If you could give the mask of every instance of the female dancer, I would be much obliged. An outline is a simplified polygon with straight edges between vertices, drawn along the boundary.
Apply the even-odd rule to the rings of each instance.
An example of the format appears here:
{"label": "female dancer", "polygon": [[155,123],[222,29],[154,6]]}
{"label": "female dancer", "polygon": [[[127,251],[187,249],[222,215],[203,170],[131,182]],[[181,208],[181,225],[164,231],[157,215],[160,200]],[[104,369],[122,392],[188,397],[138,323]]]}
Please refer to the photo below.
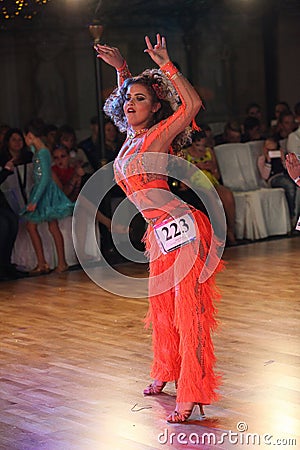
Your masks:
{"label": "female dancer", "polygon": [[[95,46],[98,56],[117,69],[119,86],[107,100],[104,109],[107,115],[112,118],[121,131],[127,130],[127,137],[115,161],[114,168],[117,182],[142,213],[149,224],[145,239],[150,262],[149,293],[150,306],[146,323],[152,323],[154,360],[151,374],[154,380],[144,391],[144,395],[155,395],[160,393],[168,381],[177,381],[177,400],[176,409],[166,420],[171,423],[185,422],[189,417],[195,405],[199,405],[203,414],[202,406],[217,398],[218,376],[212,372],[215,360],[210,332],[216,324],[212,299],[217,296],[212,275],[202,282],[207,257],[212,247],[212,228],[206,216],[172,195],[169,190],[165,170],[168,162],[166,157],[171,147],[176,151],[186,136],[186,129],[200,108],[202,102],[195,90],[172,63],[169,58],[165,39],[158,34],[156,46],[152,46],[150,39],[146,37],[147,52],[160,69],[147,70],[133,79],[125,62],[118,49],[99,44]],[[188,226],[186,220],[194,222],[197,238],[174,250],[163,248],[164,243],[159,226],[174,218],[188,229],[192,229],[194,225]]]}
{"label": "female dancer", "polygon": [[51,157],[49,152],[41,138],[44,132],[44,123],[37,119],[31,121],[25,128],[24,133],[26,144],[32,148],[34,152],[33,162],[34,166],[34,184],[26,208],[22,213],[28,222],[27,227],[37,258],[38,266],[29,273],[32,275],[41,275],[51,271],[45,259],[42,242],[37,228],[39,223],[44,222],[48,222],[49,230],[53,237],[57,253],[58,264],[55,272],[65,272],[68,268],[65,258],[64,243],[62,234],[59,228],[57,220],[72,214],[74,206],[56,184],[52,178],[51,171]]}

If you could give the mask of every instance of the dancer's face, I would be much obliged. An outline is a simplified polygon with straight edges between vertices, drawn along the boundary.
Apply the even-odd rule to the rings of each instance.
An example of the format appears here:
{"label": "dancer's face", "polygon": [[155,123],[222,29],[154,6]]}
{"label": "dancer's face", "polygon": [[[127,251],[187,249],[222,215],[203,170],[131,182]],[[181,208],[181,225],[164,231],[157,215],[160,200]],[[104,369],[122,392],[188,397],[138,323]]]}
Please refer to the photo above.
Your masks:
{"label": "dancer's face", "polygon": [[137,130],[148,127],[152,122],[153,113],[157,112],[161,105],[157,102],[154,102],[151,94],[147,88],[144,85],[136,83],[129,86],[126,95],[126,99],[123,107],[125,115],[127,119],[128,124],[132,129]]}

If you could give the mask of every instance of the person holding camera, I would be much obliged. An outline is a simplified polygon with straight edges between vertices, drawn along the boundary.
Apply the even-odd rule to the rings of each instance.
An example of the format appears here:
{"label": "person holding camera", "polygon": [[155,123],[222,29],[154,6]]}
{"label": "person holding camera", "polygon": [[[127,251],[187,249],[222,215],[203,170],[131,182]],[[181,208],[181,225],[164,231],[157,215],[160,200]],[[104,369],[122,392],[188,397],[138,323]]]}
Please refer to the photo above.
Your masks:
{"label": "person holding camera", "polygon": [[270,187],[275,188],[283,188],[285,192],[292,224],[293,225],[295,217],[295,210],[296,186],[289,176],[285,163],[285,155],[283,149],[280,148],[278,140],[274,137],[270,135],[264,142],[262,153],[258,158],[257,163],[260,174]]}

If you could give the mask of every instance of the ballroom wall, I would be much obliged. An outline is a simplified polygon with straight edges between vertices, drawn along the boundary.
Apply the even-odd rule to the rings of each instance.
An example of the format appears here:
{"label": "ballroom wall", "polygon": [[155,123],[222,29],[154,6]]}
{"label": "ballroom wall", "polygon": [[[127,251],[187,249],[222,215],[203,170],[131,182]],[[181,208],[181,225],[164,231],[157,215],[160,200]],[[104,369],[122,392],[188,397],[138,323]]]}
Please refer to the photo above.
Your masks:
{"label": "ballroom wall", "polygon": [[[262,28],[258,19],[254,16],[228,14],[224,17],[211,11],[204,20],[199,17],[189,34],[173,24],[152,23],[141,26],[106,27],[102,38],[103,42],[118,46],[126,57],[134,75],[147,67],[153,66],[148,56],[144,52],[144,35],[149,34],[153,39],[157,31],[166,34],[170,57],[179,64],[182,70],[191,80],[203,98],[206,110],[200,113],[198,120],[209,122],[223,122],[232,117],[243,119],[246,105],[253,100],[266,107],[266,93]],[[33,116],[42,116],[45,121],[59,125],[65,123],[72,124],[81,136],[88,132],[89,120],[96,112],[94,57],[91,38],[86,24],[78,27],[78,21],[74,27],[70,25],[64,29],[53,27],[44,32],[36,28],[16,31],[12,29],[0,30],[0,58],[1,62],[0,79],[1,94],[0,109],[0,123],[8,123],[13,126],[23,126],[25,122]],[[300,35],[299,19],[300,15],[282,14],[279,19],[278,34],[278,99],[287,100],[292,107],[300,98],[300,67],[298,63]],[[103,96],[107,96],[115,86],[115,72],[104,64],[102,68]]]}

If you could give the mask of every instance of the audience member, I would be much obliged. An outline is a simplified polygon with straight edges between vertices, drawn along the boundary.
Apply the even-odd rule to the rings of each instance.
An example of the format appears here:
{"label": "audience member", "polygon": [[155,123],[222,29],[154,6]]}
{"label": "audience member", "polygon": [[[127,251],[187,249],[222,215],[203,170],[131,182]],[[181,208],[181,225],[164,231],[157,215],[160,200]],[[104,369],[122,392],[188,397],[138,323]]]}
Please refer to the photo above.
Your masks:
{"label": "audience member", "polygon": [[[78,147],[84,150],[95,171],[101,166],[100,162],[101,158],[99,141],[98,134],[98,129],[99,129],[97,117],[92,117],[90,123],[92,133],[91,136],[84,140],[79,143]],[[104,121],[104,130],[105,136],[104,140],[105,148],[105,161],[110,162],[114,160],[121,146],[124,139],[121,138],[119,131],[112,120],[105,116]]]}
{"label": "audience member", "polygon": [[241,126],[238,121],[233,120],[226,123],[223,133],[215,136],[214,138],[215,142],[215,145],[218,145],[228,143],[237,143],[241,142],[241,138],[242,132]]}
{"label": "audience member", "polygon": [[290,112],[291,110],[289,104],[285,101],[280,101],[276,103],[274,113],[274,118],[271,122],[271,126],[275,131],[277,126],[280,115],[284,112]]}
{"label": "audience member", "polygon": [[121,147],[124,140],[125,139],[121,137],[118,129],[114,123],[110,118],[105,118],[104,130],[105,132],[105,142],[106,158],[108,162],[110,162],[114,160],[118,153]]}
{"label": "audience member", "polygon": [[101,158],[100,152],[99,135],[98,137],[99,131],[98,119],[96,115],[90,119],[90,125],[91,135],[87,138],[81,141],[78,145],[79,148],[83,150],[87,157],[94,171],[97,171],[101,166],[100,162]]}
{"label": "audience member", "polygon": [[300,102],[299,102],[295,105],[294,109],[295,117],[295,122],[298,127],[296,130],[290,133],[287,139],[287,151],[290,152],[297,153],[295,154],[300,155]]}
{"label": "audience member", "polygon": [[[185,149],[185,156],[188,162],[193,164],[204,173],[217,192],[223,205],[227,221],[227,244],[232,245],[236,244],[235,231],[235,203],[233,193],[226,187],[219,183],[220,175],[216,158],[212,148],[207,147],[206,142],[206,136],[205,132],[201,131],[199,132],[193,133],[191,146]],[[210,184],[207,187],[207,183],[199,170],[191,176],[191,182],[197,186],[209,188]]]}
{"label": "audience member", "polygon": [[[0,281],[5,281],[24,277],[27,273],[19,271],[11,261],[12,253],[18,230],[18,225],[19,219],[17,214],[12,210],[5,197],[4,193],[0,189]],[[14,164],[12,159],[3,164],[0,174],[0,186],[5,181],[7,177],[14,173]]]}
{"label": "audience member", "polygon": [[285,157],[282,148],[280,148],[278,140],[272,136],[266,139],[263,146],[262,155],[259,156],[257,162],[258,168],[262,178],[266,181],[270,187],[275,188],[284,188],[289,210],[292,225],[295,217],[295,210],[296,186],[289,176],[285,167]]}
{"label": "audience member", "polygon": [[249,104],[248,105],[246,109],[246,117],[254,117],[259,120],[260,124],[260,128],[262,135],[266,135],[267,131],[268,128],[266,124],[262,113],[262,109],[260,105],[257,103],[253,102]]}
{"label": "audience member", "polygon": [[246,117],[255,117],[259,119],[261,122],[262,118],[262,111],[261,107],[258,103],[252,102],[253,103],[249,103],[246,108]]}
{"label": "audience member", "polygon": [[[3,193],[0,190],[0,281],[6,281],[11,279],[15,279],[19,278],[17,269],[15,267],[11,262],[11,257],[13,248],[16,238],[18,230],[18,217],[12,210],[8,204]],[[0,185],[1,183],[1,177],[0,179]]]}
{"label": "audience member", "polygon": [[31,184],[30,170],[33,156],[32,152],[26,145],[22,131],[17,128],[10,128],[5,136],[2,147],[0,151],[0,167],[4,168],[9,161],[12,166],[12,171],[6,173],[6,177],[3,178],[3,183],[2,187],[6,196],[8,202],[15,213],[18,214],[22,208],[24,208],[27,202],[27,197]]}
{"label": "audience member", "polygon": [[262,133],[260,120],[256,117],[252,116],[247,116],[249,117],[246,117],[243,124],[244,132],[241,139],[242,142],[247,142],[251,141],[262,140],[263,138],[263,133]]}
{"label": "audience member", "polygon": [[289,134],[295,130],[296,126],[295,118],[293,113],[290,111],[283,111],[279,116],[277,125],[276,130],[274,134],[275,139],[279,140],[277,141],[283,140],[288,138]]}
{"label": "audience member", "polygon": [[59,187],[72,202],[76,201],[82,185],[82,178],[85,173],[83,168],[75,160],[75,165],[72,161],[69,153],[66,147],[62,146],[53,150],[52,154],[53,164],[51,168],[53,177]]}
{"label": "audience member", "polygon": [[200,124],[200,130],[204,131],[206,136],[206,145],[211,148],[214,148],[215,144],[214,136],[213,135],[212,128],[207,124]]}
{"label": "audience member", "polygon": [[6,124],[0,124],[0,149],[1,149],[4,137],[6,133],[10,128],[10,126]]}
{"label": "audience member", "polygon": [[65,146],[69,152],[71,158],[74,163],[79,164],[84,170],[85,174],[82,178],[83,183],[85,182],[94,171],[94,170],[87,157],[85,152],[77,146],[77,140],[75,130],[69,125],[64,125],[58,128],[56,138],[56,142],[57,146]]}
{"label": "audience member", "polygon": [[51,154],[54,149],[55,149],[56,145],[56,136],[58,128],[56,125],[52,124],[49,124],[45,126],[44,134],[45,138],[45,143],[47,147],[50,151]]}

